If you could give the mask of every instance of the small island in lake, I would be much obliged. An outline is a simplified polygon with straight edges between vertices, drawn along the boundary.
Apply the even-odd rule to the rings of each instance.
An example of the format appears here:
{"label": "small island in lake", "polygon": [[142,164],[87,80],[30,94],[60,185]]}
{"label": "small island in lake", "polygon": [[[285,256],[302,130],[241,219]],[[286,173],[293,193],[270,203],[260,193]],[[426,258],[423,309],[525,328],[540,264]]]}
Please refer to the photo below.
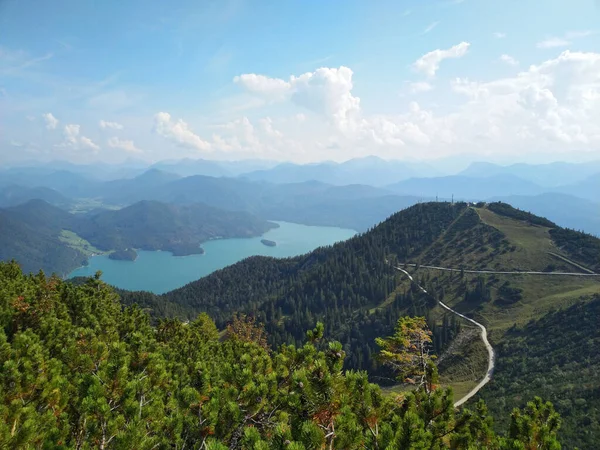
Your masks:
{"label": "small island in lake", "polygon": [[265,239],[262,239],[261,242],[263,244],[270,247],[274,247],[278,244],[274,241],[269,240]]}
{"label": "small island in lake", "polygon": [[204,254],[204,248],[200,247],[198,243],[181,243],[177,244],[171,244],[163,249],[169,251],[175,256],[187,256],[199,254]]}
{"label": "small island in lake", "polygon": [[129,249],[124,249],[116,250],[108,255],[109,259],[115,260],[119,260],[134,261],[137,257],[137,252],[132,248],[127,248]]}

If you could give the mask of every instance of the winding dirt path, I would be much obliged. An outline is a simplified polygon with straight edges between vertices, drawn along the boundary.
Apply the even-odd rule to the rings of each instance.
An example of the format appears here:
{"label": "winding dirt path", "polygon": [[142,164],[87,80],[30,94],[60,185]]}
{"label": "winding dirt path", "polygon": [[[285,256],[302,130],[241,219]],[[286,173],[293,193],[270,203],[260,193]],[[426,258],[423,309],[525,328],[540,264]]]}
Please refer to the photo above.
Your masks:
{"label": "winding dirt path", "polygon": [[[590,277],[600,277],[600,274],[596,273],[587,273],[565,272],[553,272],[531,271],[504,271],[482,270],[476,270],[460,269],[423,265],[422,264],[418,267],[443,271],[468,273],[483,274],[506,274],[537,275],[573,276]],[[418,265],[411,263],[401,264],[410,267],[415,267]]]}
{"label": "winding dirt path", "polygon": [[[490,381],[495,367],[495,356],[493,348],[489,342],[487,336],[487,329],[480,323],[454,310],[442,302],[441,301],[437,301],[443,308],[456,315],[466,320],[480,328],[482,341],[483,341],[488,353],[488,365],[485,377],[468,393],[465,396],[454,403],[454,407],[456,408],[460,406],[470,399]],[[431,296],[423,287],[416,283],[411,274],[405,270],[399,267],[395,267],[395,269],[402,272],[424,293]],[[424,268],[429,266],[420,266]]]}

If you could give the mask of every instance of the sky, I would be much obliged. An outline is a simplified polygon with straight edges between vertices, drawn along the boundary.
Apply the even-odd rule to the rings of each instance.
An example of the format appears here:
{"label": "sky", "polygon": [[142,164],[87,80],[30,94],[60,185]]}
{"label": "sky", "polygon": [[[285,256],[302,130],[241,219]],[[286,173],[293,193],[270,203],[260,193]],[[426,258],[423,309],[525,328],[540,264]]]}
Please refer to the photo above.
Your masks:
{"label": "sky", "polygon": [[429,161],[441,158],[517,162],[584,161],[600,159],[600,1],[533,0],[345,1],[180,0],[176,2],[153,0],[0,0],[0,165],[31,161],[69,160],[76,163],[169,160],[199,158],[222,160],[261,159],[306,163],[327,160],[341,161],[371,155],[392,159]]}

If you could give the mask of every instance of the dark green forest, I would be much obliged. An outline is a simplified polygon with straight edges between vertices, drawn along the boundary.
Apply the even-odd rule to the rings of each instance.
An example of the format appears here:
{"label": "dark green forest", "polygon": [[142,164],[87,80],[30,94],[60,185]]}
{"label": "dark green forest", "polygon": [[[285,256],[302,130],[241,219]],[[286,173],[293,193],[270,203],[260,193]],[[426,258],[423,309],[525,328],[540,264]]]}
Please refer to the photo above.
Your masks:
{"label": "dark green forest", "polygon": [[75,233],[101,251],[117,250],[116,258],[133,259],[133,249],[170,251],[179,256],[202,253],[201,242],[217,238],[259,236],[277,225],[248,213],[223,210],[201,204],[178,206],[151,201],[142,201],[117,211],[103,210],[85,214],[71,214],[42,200],[33,200],[18,206],[0,210],[0,260],[18,260],[24,270],[34,273],[41,269],[49,273],[66,274],[87,261],[87,255],[79,249],[70,247],[68,243],[61,240],[61,231],[67,230]]}
{"label": "dark green forest", "polygon": [[34,224],[27,223],[6,210],[0,209],[0,261],[9,261],[17,257],[24,271],[33,272],[43,269],[48,272],[65,273],[85,263],[87,257],[81,252],[63,244],[58,238],[58,232],[44,227],[39,228]]}
{"label": "dark green forest", "polygon": [[547,219],[513,207],[507,203],[499,202],[494,202],[487,204],[488,209],[489,209],[497,214],[526,222],[532,224],[551,228],[555,228],[556,224]]}
{"label": "dark green forest", "polygon": [[[495,306],[508,309],[522,301],[523,291],[506,280],[495,277],[475,278],[469,283],[460,273],[450,274],[442,279],[426,272],[417,272],[418,283],[434,294],[435,298],[424,296],[386,263],[386,258],[400,262],[467,264],[471,267],[483,267],[495,258],[513,252],[514,248],[500,231],[481,222],[476,212],[465,204],[430,203],[417,205],[396,214],[373,230],[331,247],[322,248],[304,256],[280,260],[262,257],[253,257],[162,296],[145,293],[120,292],[125,304],[137,303],[157,317],[174,316],[192,320],[198,312],[207,312],[221,329],[225,326],[234,311],[250,314],[266,325],[269,343],[275,347],[283,343],[302,344],[305,330],[312,328],[318,320],[324,323],[326,335],[340,342],[347,355],[344,368],[368,371],[371,380],[383,385],[394,383],[393,374],[376,362],[375,338],[389,333],[398,319],[404,315],[425,316],[433,333],[433,349],[439,356],[459,333],[462,323],[447,317],[432,317],[431,309],[451,286],[455,295],[462,299],[462,307],[475,310],[490,300],[493,289]],[[577,423],[568,415],[563,429],[569,437],[577,431]],[[582,250],[583,241],[573,242],[572,255]],[[521,213],[502,207],[505,214],[521,217]],[[505,404],[501,409],[495,402],[493,411],[511,411]],[[526,214],[527,223],[540,222],[536,217]],[[582,405],[576,405],[577,414],[583,414]]]}
{"label": "dark green forest", "polygon": [[[342,243],[318,249],[304,256],[284,259],[252,257],[161,296],[132,292],[120,292],[126,304],[137,303],[154,311],[159,318],[165,315],[191,319],[199,312],[207,312],[221,328],[235,311],[251,314],[266,325],[271,344],[290,343],[299,344],[303,338],[303,330],[313,327],[316,321],[322,321],[329,336],[341,342],[349,356],[346,363],[348,368],[376,370],[373,365],[374,338],[389,331],[401,315],[426,315],[429,308],[435,306],[435,300],[422,296],[414,286],[401,285],[403,278],[385,262],[387,258],[402,262],[420,262],[437,263],[443,260],[457,263],[469,255],[472,267],[485,264],[497,255],[511,251],[510,245],[498,230],[482,223],[475,211],[464,203],[423,203],[401,211],[371,230]],[[514,301],[518,293],[512,292],[510,286],[504,286],[502,293],[506,301]],[[575,242],[573,252],[582,251],[583,242]],[[437,285],[430,292],[444,291]],[[538,220],[533,215],[527,220]],[[428,279],[421,282],[427,286]]]}
{"label": "dark green forest", "polygon": [[365,372],[343,371],[345,353],[340,343],[323,339],[322,325],[307,333],[302,344],[268,348],[262,327],[253,320],[240,319],[221,334],[206,313],[187,323],[168,318],[151,327],[149,316],[136,306],[124,308],[115,292],[96,277],[78,285],[40,275],[24,275],[17,264],[0,263],[0,448],[15,449],[45,448],[62,449],[265,449],[427,449],[560,449],[556,435],[561,422],[552,405],[537,398],[512,412],[509,426],[501,436],[493,432],[493,420],[482,401],[472,410],[454,410],[452,391],[434,387],[435,373],[429,373],[427,386],[392,398],[382,395],[379,386],[369,383]]}
{"label": "dark green forest", "polygon": [[115,250],[109,254],[109,258],[115,260],[123,260],[134,261],[137,257],[137,252],[132,248],[128,248],[126,249]]}
{"label": "dark green forest", "polygon": [[[347,366],[356,369],[374,369],[371,354],[375,351],[374,338],[390,330],[399,317],[407,312],[414,315],[424,314],[427,308],[426,300],[413,288],[397,291],[399,276],[386,262],[387,255],[396,255],[400,259],[409,259],[425,250],[466,208],[466,204],[434,203],[418,205],[396,214],[371,231],[334,246],[321,248],[301,257],[282,259],[252,257],[164,295],[154,300],[146,294],[122,292],[122,298],[128,304],[137,303],[146,306],[163,302],[162,311],[184,314],[184,318],[192,318],[199,312],[207,312],[222,328],[234,311],[251,314],[265,324],[271,344],[277,345],[284,342],[298,344],[303,340],[304,330],[312,328],[317,321],[323,321],[327,335],[341,342],[348,355]],[[385,308],[378,307],[385,302]]]}
{"label": "dark green forest", "polygon": [[553,240],[559,247],[595,271],[600,271],[600,239],[592,235],[583,232],[562,228],[556,228],[549,231]]}
{"label": "dark green forest", "polygon": [[[553,402],[563,419],[561,434],[565,448],[597,448],[600,426],[600,295],[593,300],[585,303],[578,303],[568,308],[550,313],[522,327],[514,327],[506,333],[502,343],[497,347],[498,363],[493,379],[481,393],[492,412],[505,411],[519,405],[532,395],[539,395]],[[498,420],[499,429],[509,424],[505,417]]]}
{"label": "dark green forest", "polygon": [[260,235],[277,225],[258,218],[248,213],[222,210],[201,204],[178,206],[152,201],[141,201],[125,208],[113,211],[103,211],[81,219],[74,222],[74,231],[94,245],[103,250],[132,248],[147,250],[164,250],[171,251],[178,256],[201,253],[200,243],[213,238],[242,237],[250,237]]}
{"label": "dark green forest", "polygon": [[[164,317],[177,317],[195,324],[199,313],[207,313],[218,330],[225,330],[235,313],[246,314],[258,323],[264,324],[264,339],[271,349],[281,349],[283,344],[303,349],[306,342],[306,330],[312,330],[319,321],[327,338],[339,342],[339,353],[346,356],[337,362],[341,370],[366,370],[365,379],[383,384],[397,383],[394,372],[378,363],[376,338],[388,335],[402,316],[424,316],[433,333],[431,350],[439,355],[461,331],[461,322],[446,316],[432,315],[437,299],[443,299],[445,289],[453,286],[453,295],[458,295],[464,306],[476,310],[481,305],[490,301],[492,288],[497,306],[510,307],[522,301],[523,291],[504,280],[477,278],[468,283],[460,272],[443,277],[448,286],[440,285],[440,278],[419,270],[416,276],[419,283],[435,296],[424,296],[400,274],[391,267],[390,263],[439,261],[451,265],[467,264],[471,267],[483,267],[498,256],[509,255],[516,250],[501,231],[482,222],[477,212],[464,203],[428,203],[417,205],[396,214],[378,226],[345,242],[318,249],[306,255],[284,259],[252,257],[169,293],[160,296],[145,292],[116,291],[128,311],[139,311],[147,326],[159,329],[164,323],[180,324],[176,321],[164,321]],[[572,410],[561,409],[565,416],[562,436],[573,437],[577,431],[578,419],[586,406],[574,402]],[[497,416],[505,417],[513,406],[524,406],[529,397],[519,396],[509,404],[490,399],[491,408]],[[117,300],[112,291],[97,280],[82,279],[69,284],[75,292],[89,288],[90,283]],[[583,251],[587,241],[580,239],[569,242],[568,255],[579,261],[577,255]],[[503,215],[519,217],[521,213],[503,207]],[[500,430],[507,430],[507,420],[498,419]],[[542,370],[539,366],[528,378],[540,376]],[[528,216],[522,219],[531,224],[537,218]],[[591,436],[597,435],[594,425],[589,427]],[[189,330],[188,325],[177,325],[178,329]],[[595,408],[597,404],[590,396],[590,405]],[[590,448],[583,439],[581,448]],[[547,398],[546,391],[538,393]],[[551,397],[558,404],[560,399]]]}

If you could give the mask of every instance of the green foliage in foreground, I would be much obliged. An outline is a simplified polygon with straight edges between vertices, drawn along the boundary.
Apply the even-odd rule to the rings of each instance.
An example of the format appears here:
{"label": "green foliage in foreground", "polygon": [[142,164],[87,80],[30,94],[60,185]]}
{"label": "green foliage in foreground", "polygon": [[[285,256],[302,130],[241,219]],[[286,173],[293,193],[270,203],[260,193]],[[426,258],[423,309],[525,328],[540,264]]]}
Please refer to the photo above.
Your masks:
{"label": "green foliage in foreground", "polygon": [[514,410],[506,437],[497,437],[483,401],[473,410],[454,411],[451,391],[438,389],[428,393],[422,388],[395,399],[384,397],[378,386],[369,383],[365,372],[342,372],[345,354],[339,342],[323,343],[323,325],[307,334],[307,343],[299,347],[282,345],[276,352],[252,341],[252,336],[262,336],[239,323],[222,339],[213,323],[205,314],[188,324],[168,319],[151,328],[148,316],[137,307],[122,308],[115,292],[96,278],[77,286],[44,276],[24,276],[16,264],[0,264],[0,449],[52,448],[65,449],[269,449],[481,449],[560,449],[555,436],[560,422],[551,404],[536,399],[521,410]]}

